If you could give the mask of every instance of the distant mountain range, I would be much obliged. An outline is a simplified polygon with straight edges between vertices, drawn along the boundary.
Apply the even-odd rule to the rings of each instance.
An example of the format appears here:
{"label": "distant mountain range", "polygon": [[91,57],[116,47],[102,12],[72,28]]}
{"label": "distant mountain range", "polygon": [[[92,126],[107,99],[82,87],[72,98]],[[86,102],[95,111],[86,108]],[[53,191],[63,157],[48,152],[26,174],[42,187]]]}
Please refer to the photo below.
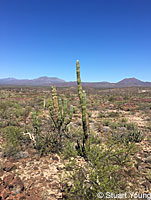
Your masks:
{"label": "distant mountain range", "polygon": [[[43,76],[45,77],[41,77],[34,79],[22,79],[8,78],[0,79],[0,85],[19,86],[50,86],[54,85],[58,87],[71,87],[76,86],[77,83],[75,82],[67,82],[61,79],[55,77],[51,77]],[[131,87],[135,86],[140,87],[151,87],[151,82],[146,82],[139,80],[135,78],[126,78],[116,83],[104,82],[83,82],[82,85],[87,87],[104,88],[125,87]]]}

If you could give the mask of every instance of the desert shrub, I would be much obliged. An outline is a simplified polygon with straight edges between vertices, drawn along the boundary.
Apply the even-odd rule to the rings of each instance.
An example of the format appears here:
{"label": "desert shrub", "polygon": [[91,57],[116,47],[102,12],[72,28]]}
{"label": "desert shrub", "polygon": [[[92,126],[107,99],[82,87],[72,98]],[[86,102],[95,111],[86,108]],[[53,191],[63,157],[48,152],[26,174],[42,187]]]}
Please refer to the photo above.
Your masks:
{"label": "desert shrub", "polygon": [[115,193],[124,192],[126,189],[127,182],[121,172],[125,167],[131,166],[131,155],[133,155],[135,151],[134,143],[129,144],[125,143],[121,144],[120,142],[114,140],[109,136],[106,141],[106,142],[99,145],[91,143],[91,139],[89,137],[89,146],[86,150],[87,155],[88,159],[88,162],[86,162],[81,159],[81,162],[77,162],[75,157],[74,163],[73,160],[68,164],[68,169],[70,165],[70,171],[64,181],[64,187],[63,189],[65,193],[64,199],[76,199],[80,200],[82,199],[86,200],[93,199],[99,199],[96,195],[100,192],[106,193],[107,192],[111,192]]}
{"label": "desert shrub", "polygon": [[98,117],[98,118],[102,118],[106,116],[105,115],[103,112],[99,112]]}
{"label": "desert shrub", "polygon": [[104,119],[103,121],[103,125],[106,126],[110,126],[111,122],[112,121],[108,119]]}
{"label": "desert shrub", "polygon": [[7,103],[5,103],[1,102],[0,105],[0,110],[1,110],[5,111],[7,108]]}
{"label": "desert shrub", "polygon": [[[50,137],[49,139],[48,135],[44,134],[46,135],[42,134],[41,129],[41,121],[39,117],[38,118],[38,113],[36,112],[34,112],[32,116],[33,118],[33,134],[35,138],[34,144],[34,148],[41,154],[39,155],[42,155],[48,152],[48,144]],[[55,140],[54,143],[55,145]]]}
{"label": "desert shrub", "polygon": [[52,121],[49,121],[49,129],[48,131],[44,131],[43,128],[42,119],[40,119],[39,114],[40,113],[34,112],[33,113],[33,134],[35,138],[34,148],[35,148],[40,155],[41,156],[50,153],[59,153],[64,149],[65,141],[66,137],[68,137],[68,134],[66,135],[70,129],[69,125],[65,126],[65,127],[62,131],[62,136],[60,141],[60,139],[58,130],[54,125]]}
{"label": "desert shrub", "polygon": [[111,102],[115,100],[116,98],[114,96],[110,96],[108,100]]}
{"label": "desert shrub", "polygon": [[131,122],[130,123],[126,123],[126,126],[127,130],[134,130],[138,127],[137,126],[135,123]]}
{"label": "desert shrub", "polygon": [[8,102],[1,102],[0,105],[0,109],[4,110],[3,111],[10,107],[13,107],[14,105],[14,103],[10,101],[6,101]]}
{"label": "desert shrub", "polygon": [[139,130],[134,130],[130,132],[129,132],[126,137],[126,141],[129,142],[134,142],[138,143],[142,141],[144,137],[143,132]]}
{"label": "desert shrub", "polygon": [[41,156],[46,155],[50,153],[59,153],[61,149],[61,147],[59,143],[58,142],[57,138],[57,134],[52,132],[48,133],[46,133],[44,134],[40,133],[36,138],[36,142],[34,146],[37,151],[40,155]]}
{"label": "desert shrub", "polygon": [[92,112],[88,112],[88,117],[91,117],[92,116]]}
{"label": "desert shrub", "polygon": [[14,113],[17,118],[21,117],[23,115],[24,111],[22,108],[19,108],[15,109]]}
{"label": "desert shrub", "polygon": [[27,106],[24,111],[23,114],[24,121],[25,121],[32,109],[31,107]]}
{"label": "desert shrub", "polygon": [[112,135],[113,139],[118,141],[122,143],[128,143],[126,144],[131,143],[138,143],[142,141],[144,137],[144,136],[143,132],[137,129],[133,130],[126,130],[123,132],[122,130],[122,132],[119,130],[112,132]]}
{"label": "desert shrub", "polygon": [[98,136],[96,138],[96,133],[92,130],[94,129],[90,129],[89,139],[91,142],[91,144],[97,144],[95,145],[101,144],[102,140],[102,138]]}
{"label": "desert shrub", "polygon": [[116,129],[118,126],[118,124],[114,122],[113,121],[110,125],[111,130],[112,129]]}
{"label": "desert shrub", "polygon": [[0,118],[5,119],[9,119],[10,113],[8,109],[4,109],[6,110],[0,110]]}
{"label": "desert shrub", "polygon": [[64,141],[64,149],[63,147],[62,155],[63,159],[68,159],[72,157],[76,157],[77,155],[77,151],[75,149],[75,142],[71,141],[68,139]]}
{"label": "desert shrub", "polygon": [[126,118],[122,118],[121,121],[121,123],[127,123],[128,120]]}
{"label": "desert shrub", "polygon": [[8,156],[9,157],[14,155],[18,152],[19,152],[21,148],[21,144],[24,139],[23,135],[22,134],[22,130],[20,128],[13,126],[9,126],[7,127],[2,130],[2,134],[5,142],[3,148],[3,154],[4,156]]}
{"label": "desert shrub", "polygon": [[108,117],[119,117],[119,113],[117,112],[109,112],[108,115]]}

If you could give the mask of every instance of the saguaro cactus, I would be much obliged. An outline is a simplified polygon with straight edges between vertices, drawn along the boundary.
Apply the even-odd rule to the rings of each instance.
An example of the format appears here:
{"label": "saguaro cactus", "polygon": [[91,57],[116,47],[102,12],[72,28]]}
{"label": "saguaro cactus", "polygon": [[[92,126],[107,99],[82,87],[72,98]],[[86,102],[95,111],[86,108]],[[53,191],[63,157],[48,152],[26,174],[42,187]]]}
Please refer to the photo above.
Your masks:
{"label": "saguaro cactus", "polygon": [[[76,63],[77,77],[78,93],[79,98],[81,107],[82,117],[82,121],[83,133],[83,137],[82,146],[81,146],[79,141],[77,141],[77,148],[79,152],[82,156],[86,157],[85,150],[85,145],[88,138],[88,122],[86,108],[86,95],[85,91],[82,91],[82,88],[80,74],[80,66],[79,61],[78,59]],[[83,152],[80,152],[81,151]]]}

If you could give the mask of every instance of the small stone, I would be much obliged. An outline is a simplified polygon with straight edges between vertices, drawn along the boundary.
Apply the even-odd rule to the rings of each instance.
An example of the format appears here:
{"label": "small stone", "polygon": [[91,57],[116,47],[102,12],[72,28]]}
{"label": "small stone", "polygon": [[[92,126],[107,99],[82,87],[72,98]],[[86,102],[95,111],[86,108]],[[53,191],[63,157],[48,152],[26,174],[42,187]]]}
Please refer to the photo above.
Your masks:
{"label": "small stone", "polygon": [[104,126],[103,128],[103,132],[109,132],[111,130],[108,126]]}
{"label": "small stone", "polygon": [[16,167],[15,164],[14,164],[10,162],[6,162],[4,165],[3,170],[7,172],[8,172],[15,168]]}
{"label": "small stone", "polygon": [[40,169],[36,166],[32,169],[36,170]]}
{"label": "small stone", "polygon": [[53,156],[52,159],[56,161],[59,161],[59,158],[57,156]]}
{"label": "small stone", "polygon": [[11,163],[15,162],[15,161],[14,157],[10,157],[9,160],[9,162],[13,162]]}
{"label": "small stone", "polygon": [[30,157],[29,156],[29,154],[30,153],[21,151],[17,153],[17,155],[16,153],[14,157],[17,159],[24,158]]}
{"label": "small stone", "polygon": [[4,173],[4,171],[0,171],[0,177],[2,177]]}
{"label": "small stone", "polygon": [[23,191],[24,187],[24,185],[21,179],[17,176],[14,180],[13,178],[13,180],[10,184],[9,186],[11,191],[16,194],[21,193],[19,192]]}
{"label": "small stone", "polygon": [[[2,192],[5,188],[4,184],[2,183],[4,182],[0,183],[0,195]],[[0,196],[0,197],[1,197],[2,196]]]}
{"label": "small stone", "polygon": [[26,196],[23,194],[20,193],[16,195],[15,198],[17,200],[26,200]]}
{"label": "small stone", "polygon": [[146,190],[150,190],[151,187],[149,182],[147,181],[143,182],[142,184],[145,188]]}
{"label": "small stone", "polygon": [[49,187],[53,189],[58,189],[58,183],[54,182],[51,184],[49,184]]}
{"label": "small stone", "polygon": [[56,166],[57,170],[60,170],[58,171],[63,170],[63,168],[58,166],[57,167]]}
{"label": "small stone", "polygon": [[151,156],[148,156],[145,160],[146,163],[151,163]]}
{"label": "small stone", "polygon": [[47,164],[48,164],[50,163],[46,160],[42,163]]}
{"label": "small stone", "polygon": [[22,164],[25,169],[26,166],[26,162],[24,161],[23,160]]}
{"label": "small stone", "polygon": [[10,194],[10,192],[8,188],[4,189],[1,193],[1,195],[2,199],[6,199]]}
{"label": "small stone", "polygon": [[9,186],[9,184],[13,181],[14,177],[14,174],[10,174],[6,176],[3,178],[3,179],[5,186]]}
{"label": "small stone", "polygon": [[130,168],[127,172],[129,176],[136,176],[137,172],[136,168],[134,167],[132,168]]}
{"label": "small stone", "polygon": [[9,198],[8,196],[6,200],[16,200],[15,196],[10,194]]}

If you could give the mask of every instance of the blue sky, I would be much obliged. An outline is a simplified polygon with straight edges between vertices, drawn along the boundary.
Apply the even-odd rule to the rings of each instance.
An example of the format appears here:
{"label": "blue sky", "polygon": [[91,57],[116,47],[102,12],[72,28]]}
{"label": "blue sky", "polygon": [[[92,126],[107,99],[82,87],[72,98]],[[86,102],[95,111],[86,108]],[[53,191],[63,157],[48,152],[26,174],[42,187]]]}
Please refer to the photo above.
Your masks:
{"label": "blue sky", "polygon": [[68,81],[72,81],[76,80],[75,64],[77,59],[80,59],[82,81],[105,81],[116,82],[124,78],[131,77],[135,77],[144,81],[151,81],[151,0],[0,0],[0,78],[10,77],[21,78],[36,78],[42,76],[58,77]]}

